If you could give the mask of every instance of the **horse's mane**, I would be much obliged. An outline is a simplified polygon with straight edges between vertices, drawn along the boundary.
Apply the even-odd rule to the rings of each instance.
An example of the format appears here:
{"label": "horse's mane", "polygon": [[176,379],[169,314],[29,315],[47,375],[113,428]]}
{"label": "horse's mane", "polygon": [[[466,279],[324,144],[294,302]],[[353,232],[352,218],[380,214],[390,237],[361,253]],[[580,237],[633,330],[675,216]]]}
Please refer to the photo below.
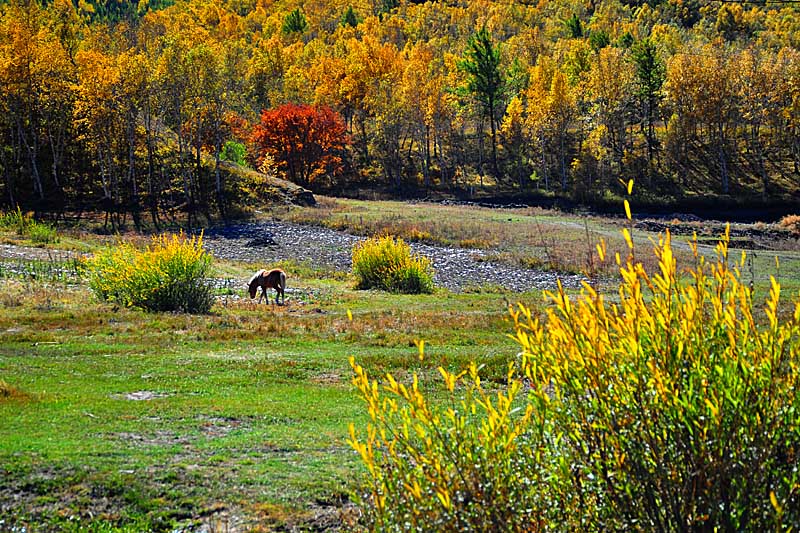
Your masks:
{"label": "horse's mane", "polygon": [[248,287],[252,287],[256,281],[261,275],[265,273],[265,270],[259,270],[252,276],[248,283]]}

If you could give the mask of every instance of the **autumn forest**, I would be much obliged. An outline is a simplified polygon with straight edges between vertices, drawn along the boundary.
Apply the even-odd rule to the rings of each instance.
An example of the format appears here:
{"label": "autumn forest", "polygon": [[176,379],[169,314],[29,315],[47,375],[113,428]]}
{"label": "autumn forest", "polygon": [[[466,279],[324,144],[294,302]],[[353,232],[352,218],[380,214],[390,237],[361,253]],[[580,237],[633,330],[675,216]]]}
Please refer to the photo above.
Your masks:
{"label": "autumn forest", "polygon": [[464,194],[488,190],[505,195],[534,194],[591,203],[620,192],[619,180],[636,179],[643,195],[677,202],[694,196],[737,201],[789,202],[800,188],[800,7],[797,3],[672,0],[441,1],[420,3],[404,0],[224,0],[128,1],[74,0],[12,0],[0,4],[0,204],[40,212],[92,211],[109,213],[112,222],[158,223],[178,213],[191,219],[226,219],[264,194],[267,176],[284,178],[317,192],[340,193],[368,187],[399,195],[427,193]]}

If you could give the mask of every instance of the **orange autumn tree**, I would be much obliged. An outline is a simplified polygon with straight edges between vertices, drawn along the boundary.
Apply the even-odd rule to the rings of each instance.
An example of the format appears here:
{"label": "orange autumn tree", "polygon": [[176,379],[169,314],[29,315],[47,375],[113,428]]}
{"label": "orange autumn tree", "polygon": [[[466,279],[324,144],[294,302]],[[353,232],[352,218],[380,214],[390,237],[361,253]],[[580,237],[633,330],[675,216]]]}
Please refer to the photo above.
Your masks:
{"label": "orange autumn tree", "polygon": [[349,141],[344,122],[340,115],[327,106],[314,106],[303,104],[285,104],[276,108],[262,111],[260,123],[253,128],[252,141],[256,148],[259,166],[266,160],[272,160],[290,181],[307,187],[325,177],[331,178],[343,170],[343,156]]}

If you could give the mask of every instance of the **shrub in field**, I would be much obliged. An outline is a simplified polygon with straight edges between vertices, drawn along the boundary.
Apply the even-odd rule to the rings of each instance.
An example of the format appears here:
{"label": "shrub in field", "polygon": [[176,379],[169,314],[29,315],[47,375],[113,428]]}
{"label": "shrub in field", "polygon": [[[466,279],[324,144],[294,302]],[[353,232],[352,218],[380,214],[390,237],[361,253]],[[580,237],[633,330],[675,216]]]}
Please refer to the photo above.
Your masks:
{"label": "shrub in field", "polygon": [[[730,265],[727,234],[717,247],[718,259],[708,264],[693,243],[696,265],[685,279],[679,279],[668,232],[655,248],[660,270],[651,275],[632,260],[622,267],[618,303],[610,305],[588,285],[576,303],[561,290],[555,294],[544,326],[522,307],[514,315],[526,376],[534,385],[530,396],[554,440],[548,449],[557,472],[551,490],[559,522],[590,529],[698,530],[755,531],[800,523],[800,303],[784,323],[778,317],[780,287],[774,280],[765,306],[766,320],[760,327],[753,308],[751,289],[740,281],[742,264]],[[580,517],[574,513],[576,502],[582,502]]]}
{"label": "shrub in field", "polygon": [[535,454],[542,440],[532,421],[533,408],[520,409],[521,381],[513,378],[513,365],[509,370],[509,389],[492,394],[482,386],[477,366],[472,364],[468,371],[455,375],[441,369],[446,400],[430,399],[420,390],[416,373],[410,386],[399,383],[389,374],[380,388],[376,381],[371,381],[364,370],[351,359],[355,375],[353,382],[365,400],[371,421],[363,442],[352,424],[350,443],[359,453],[369,472],[369,480],[364,510],[368,528],[375,531],[493,531],[534,531],[541,529],[543,496]]}
{"label": "shrub in field", "polygon": [[90,287],[96,295],[105,300],[114,301],[126,306],[133,306],[155,311],[180,311],[192,313],[204,313],[209,311],[213,302],[212,290],[205,282],[211,268],[211,258],[202,248],[202,236],[189,238],[182,235],[161,235],[153,238],[151,245],[143,252],[128,244],[122,243],[113,248],[97,253],[84,264]]}
{"label": "shrub in field", "polygon": [[800,215],[789,215],[782,217],[778,224],[782,227],[788,230],[796,235],[800,235]]}
{"label": "shrub in field", "polygon": [[41,244],[58,242],[58,236],[56,230],[48,224],[38,222],[28,213],[22,213],[19,207],[14,211],[6,213],[0,213],[0,228],[16,231],[18,235],[30,238],[33,242]]}
{"label": "shrub in field", "polygon": [[[541,322],[523,305],[512,310],[521,361],[520,378],[510,374],[508,388],[492,400],[468,383],[458,391],[463,399],[442,405],[421,393],[417,381],[405,388],[388,375],[382,388],[368,381],[357,366],[354,381],[367,403],[372,422],[365,443],[352,438],[368,469],[374,509],[368,512],[383,530],[403,529],[403,521],[436,510],[450,520],[467,520],[447,513],[468,513],[466,506],[451,510],[463,479],[454,475],[441,486],[454,489],[440,496],[436,488],[442,473],[463,471],[472,454],[481,453],[481,464],[519,464],[516,474],[498,477],[491,490],[528,499],[518,509],[534,509],[528,529],[600,531],[613,530],[666,531],[755,531],[800,528],[800,301],[788,311],[780,307],[780,286],[774,279],[761,316],[752,302],[752,291],[739,277],[746,258],[737,263],[728,257],[728,230],[717,248],[718,259],[708,262],[693,245],[695,265],[679,276],[668,232],[654,248],[659,268],[650,274],[634,258],[630,234],[624,231],[632,254],[620,265],[621,281],[613,304],[587,284],[578,298],[572,298],[561,289],[549,295],[550,305]],[[403,482],[409,492],[418,493],[417,485],[430,488],[421,498],[405,497],[398,506],[405,510],[398,516],[381,498],[394,502]],[[527,398],[516,398],[522,380],[531,386]],[[470,448],[474,434],[484,447],[478,452]],[[539,500],[524,491],[534,481]],[[451,395],[454,377],[442,370]],[[509,462],[507,449],[497,443],[507,443],[515,453]],[[521,409],[515,416],[504,398]],[[481,500],[470,494],[465,501]],[[604,245],[597,252],[604,259]],[[435,529],[454,529],[448,524]]]}
{"label": "shrub in field", "polygon": [[433,292],[433,275],[429,260],[423,256],[411,254],[410,246],[401,239],[395,239],[392,235],[367,239],[355,245],[352,252],[353,272],[357,279],[357,288],[361,289],[376,288],[393,292],[412,294]]}
{"label": "shrub in field", "polygon": [[59,242],[56,230],[51,225],[40,223],[33,221],[27,228],[27,236],[35,243],[42,244]]}

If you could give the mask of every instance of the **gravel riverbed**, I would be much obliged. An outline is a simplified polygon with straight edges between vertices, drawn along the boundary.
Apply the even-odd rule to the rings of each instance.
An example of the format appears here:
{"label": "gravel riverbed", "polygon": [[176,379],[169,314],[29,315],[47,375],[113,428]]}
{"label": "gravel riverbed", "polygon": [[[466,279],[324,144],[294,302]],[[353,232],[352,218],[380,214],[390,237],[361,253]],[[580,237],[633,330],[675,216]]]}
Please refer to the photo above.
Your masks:
{"label": "gravel riverbed", "polygon": [[[205,232],[204,240],[205,248],[216,257],[263,264],[265,268],[278,261],[291,260],[308,263],[312,267],[348,272],[351,268],[351,250],[354,243],[364,238],[322,227],[275,221],[262,222],[211,228]],[[489,290],[497,288],[518,292],[522,292],[534,289],[554,289],[559,278],[566,287],[577,287],[583,278],[576,275],[558,275],[551,272],[528,269],[485,259],[488,253],[484,250],[456,248],[417,243],[411,243],[412,250],[429,258],[435,271],[434,280],[435,284],[455,292],[484,289]]]}

